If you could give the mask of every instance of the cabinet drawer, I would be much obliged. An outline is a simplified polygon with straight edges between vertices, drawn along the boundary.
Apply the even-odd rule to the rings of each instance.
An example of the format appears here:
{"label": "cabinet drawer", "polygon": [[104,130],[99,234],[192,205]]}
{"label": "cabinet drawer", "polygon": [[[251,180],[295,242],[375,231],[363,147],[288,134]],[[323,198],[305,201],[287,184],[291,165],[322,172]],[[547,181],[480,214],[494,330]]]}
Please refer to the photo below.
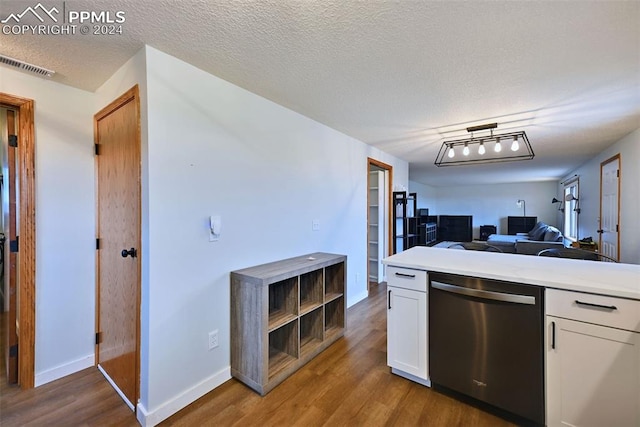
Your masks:
{"label": "cabinet drawer", "polygon": [[419,270],[389,266],[387,269],[387,280],[388,286],[402,288],[424,292],[427,290],[427,272],[423,270]]}
{"label": "cabinet drawer", "polygon": [[615,297],[587,294],[578,292],[550,289],[546,289],[546,314],[564,318],[577,320],[610,327],[640,332],[640,301],[629,300]]}

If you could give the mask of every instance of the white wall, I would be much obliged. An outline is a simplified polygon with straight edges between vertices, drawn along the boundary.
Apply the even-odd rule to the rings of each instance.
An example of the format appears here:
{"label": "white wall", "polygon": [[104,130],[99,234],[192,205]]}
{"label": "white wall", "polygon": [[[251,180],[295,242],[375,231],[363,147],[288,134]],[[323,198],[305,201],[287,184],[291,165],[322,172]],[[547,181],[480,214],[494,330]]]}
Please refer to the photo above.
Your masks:
{"label": "white wall", "polygon": [[36,198],[36,295],[35,384],[40,385],[93,364],[94,347],[95,291],[94,269],[95,243],[93,129],[92,124],[93,94],[0,66],[0,92],[35,100]]}
{"label": "white wall", "polygon": [[417,193],[417,209],[428,208],[431,216],[437,211],[437,195],[435,187],[414,181],[409,181],[409,192],[413,192]]}
{"label": "white wall", "polygon": [[557,197],[557,182],[547,182],[521,183],[440,187],[436,187],[410,182],[410,190],[418,192],[419,207],[429,208],[430,215],[473,215],[473,238],[479,238],[479,226],[484,225],[496,225],[498,233],[507,234],[507,216],[523,216],[523,208],[517,206],[516,202],[519,198],[525,200],[526,216],[538,216],[538,221],[543,221],[551,225],[559,226],[556,214],[557,205],[550,204],[553,197]]}
{"label": "white wall", "polygon": [[[408,184],[407,164],[325,126],[244,90],[152,48],[147,49],[149,228],[149,247],[142,253],[149,261],[149,346],[147,395],[142,394],[140,403],[145,423],[154,424],[229,378],[230,327],[229,272],[236,269],[316,251],[339,253],[348,255],[348,300],[349,306],[366,296],[366,231],[367,157],[371,156],[394,167],[394,183]],[[222,216],[222,234],[218,243],[208,241],[208,217],[213,214]],[[220,346],[212,351],[207,350],[207,334],[218,329]],[[311,225],[314,218],[320,221],[320,231],[312,231]]]}
{"label": "white wall", "polygon": [[[578,221],[580,238],[591,236],[596,242],[600,238],[596,231],[599,227],[600,199],[600,163],[619,153],[621,157],[621,196],[620,225],[621,233],[620,262],[640,264],[640,210],[640,128],[620,140],[580,167],[568,174],[566,178],[579,175],[579,195],[581,212]],[[562,184],[558,184],[558,194],[562,194]]]}

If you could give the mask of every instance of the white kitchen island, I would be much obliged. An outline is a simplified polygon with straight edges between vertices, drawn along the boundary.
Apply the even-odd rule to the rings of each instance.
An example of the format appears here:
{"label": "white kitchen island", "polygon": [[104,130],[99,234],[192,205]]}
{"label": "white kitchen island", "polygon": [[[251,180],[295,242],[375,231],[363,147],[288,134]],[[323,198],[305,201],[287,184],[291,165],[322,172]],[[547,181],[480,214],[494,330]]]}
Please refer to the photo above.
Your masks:
{"label": "white kitchen island", "polygon": [[429,301],[429,272],[438,272],[545,287],[545,313],[544,350],[546,401],[546,424],[550,426],[561,425],[640,425],[640,265],[634,265],[523,255],[424,247],[415,247],[385,259],[389,289],[402,292],[389,292],[390,303],[402,308],[394,313],[388,304],[388,362],[394,373],[424,384],[429,385],[429,329],[427,324]]}
{"label": "white kitchen island", "polygon": [[640,300],[640,265],[600,262],[516,254],[460,250],[417,246],[383,260],[383,264],[420,270],[435,271],[536,285],[551,288],[582,292]]}

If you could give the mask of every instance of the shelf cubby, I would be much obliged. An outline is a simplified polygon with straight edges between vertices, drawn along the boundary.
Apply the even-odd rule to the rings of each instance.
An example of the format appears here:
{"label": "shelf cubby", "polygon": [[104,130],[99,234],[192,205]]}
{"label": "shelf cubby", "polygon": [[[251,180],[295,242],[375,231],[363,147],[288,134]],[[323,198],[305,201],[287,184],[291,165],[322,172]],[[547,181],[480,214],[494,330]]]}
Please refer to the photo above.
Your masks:
{"label": "shelf cubby", "polygon": [[275,376],[297,359],[299,355],[298,340],[298,320],[288,323],[274,330],[269,333],[269,378]]}
{"label": "shelf cubby", "polygon": [[296,276],[273,284],[269,288],[269,329],[270,331],[283,325],[297,318],[298,311],[297,292],[297,287],[298,281]]}
{"label": "shelf cubby", "polygon": [[231,375],[263,395],[267,393],[344,334],[345,316],[345,306],[346,256],[323,253],[314,253],[309,255],[287,259],[231,272]]}
{"label": "shelf cubby", "polygon": [[302,315],[321,306],[323,302],[323,274],[322,270],[316,270],[300,275],[300,315]]}
{"label": "shelf cubby", "polygon": [[344,297],[340,297],[335,299],[325,305],[325,339],[329,338],[343,330],[345,325],[345,312]]}
{"label": "shelf cubby", "polygon": [[325,268],[325,303],[329,302],[344,295],[345,279],[345,263],[338,263]]}
{"label": "shelf cubby", "polygon": [[323,311],[321,306],[314,310],[300,317],[300,356],[303,357],[306,355],[311,353],[320,346],[323,340]]}

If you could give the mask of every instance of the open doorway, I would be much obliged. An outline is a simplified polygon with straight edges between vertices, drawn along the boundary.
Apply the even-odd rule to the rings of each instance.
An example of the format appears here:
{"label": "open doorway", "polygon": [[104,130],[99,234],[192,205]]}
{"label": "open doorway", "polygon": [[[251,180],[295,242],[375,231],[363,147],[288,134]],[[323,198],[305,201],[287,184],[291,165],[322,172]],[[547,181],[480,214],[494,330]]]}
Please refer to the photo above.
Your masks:
{"label": "open doorway", "polygon": [[[4,250],[5,276],[11,268],[15,268],[16,285],[14,295],[8,295],[10,306],[8,311],[15,310],[15,320],[8,321],[6,327],[2,328],[3,332],[15,325],[17,337],[17,345],[5,345],[5,360],[17,364],[17,382],[23,389],[34,388],[35,348],[35,271],[36,267],[35,210],[35,157],[34,100],[22,98],[0,92],[0,105],[8,111],[12,111],[14,132],[7,135],[7,150],[9,157],[13,150],[14,161],[8,161],[3,167],[9,164],[15,165],[15,178],[3,176],[4,191],[14,188],[15,194],[15,233],[5,236],[6,241]],[[5,232],[9,224],[4,222]],[[15,302],[10,303],[15,296]],[[7,340],[7,334],[2,338]]]}
{"label": "open doorway", "polygon": [[367,268],[368,290],[385,280],[385,270],[381,260],[390,254],[391,237],[390,216],[392,177],[392,166],[370,158],[368,159],[367,180],[368,185],[367,192],[367,204],[368,208],[367,221],[367,255],[368,263]]}

